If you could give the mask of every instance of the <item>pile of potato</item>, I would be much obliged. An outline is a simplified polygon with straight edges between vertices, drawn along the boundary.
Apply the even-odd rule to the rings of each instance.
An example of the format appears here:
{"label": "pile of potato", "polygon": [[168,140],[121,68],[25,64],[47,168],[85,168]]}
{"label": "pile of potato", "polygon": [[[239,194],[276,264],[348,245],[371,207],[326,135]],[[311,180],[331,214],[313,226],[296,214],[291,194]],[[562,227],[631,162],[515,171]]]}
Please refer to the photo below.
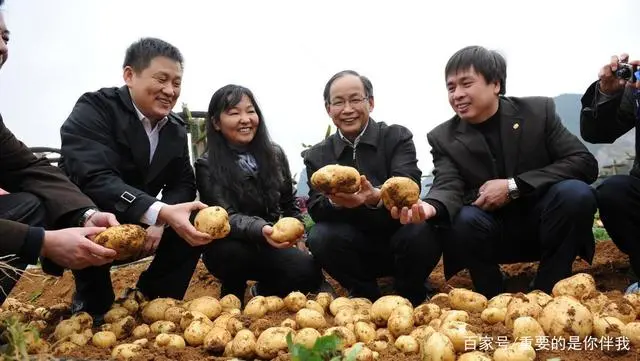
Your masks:
{"label": "pile of potato", "polygon": [[[24,320],[42,331],[55,326],[47,340],[33,338],[29,348],[32,353],[51,351],[57,354],[64,354],[88,344],[110,350],[113,359],[124,360],[141,354],[145,349],[199,347],[213,354],[244,359],[270,360],[287,351],[286,337],[291,332],[294,342],[310,347],[322,335],[336,334],[342,340],[341,349],[345,354],[359,345],[358,361],[383,360],[385,353],[401,353],[418,357],[425,361],[486,361],[533,361],[535,357],[536,336],[563,337],[577,336],[582,340],[588,336],[628,337],[632,346],[640,345],[640,322],[635,321],[640,313],[640,294],[627,295],[614,300],[597,291],[592,277],[586,274],[579,274],[556,283],[551,296],[537,290],[529,293],[501,294],[489,300],[482,295],[465,289],[456,289],[434,296],[431,301],[414,308],[408,300],[399,296],[384,296],[374,302],[361,298],[334,297],[327,293],[321,293],[311,299],[299,292],[293,292],[284,298],[256,296],[242,310],[240,300],[231,294],[219,299],[205,296],[185,302],[167,298],[156,299],[148,302],[139,293],[133,292],[126,298],[117,301],[105,316],[105,325],[92,329],[93,321],[89,315],[81,313],[59,322],[61,307],[35,308],[8,298],[0,312],[0,319],[11,313],[21,313]],[[510,344],[504,348],[492,347],[496,350],[490,354],[471,349],[483,337],[481,326],[504,324]],[[264,317],[275,312],[289,316],[276,325]],[[526,337],[534,343],[519,342]]]}

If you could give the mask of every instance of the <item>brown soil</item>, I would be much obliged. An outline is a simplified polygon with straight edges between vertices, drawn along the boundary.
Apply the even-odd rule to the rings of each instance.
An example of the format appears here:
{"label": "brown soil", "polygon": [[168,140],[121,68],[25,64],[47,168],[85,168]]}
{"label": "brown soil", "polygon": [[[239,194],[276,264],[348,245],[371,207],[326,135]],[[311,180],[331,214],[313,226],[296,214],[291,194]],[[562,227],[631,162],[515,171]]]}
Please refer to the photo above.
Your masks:
{"label": "brown soil", "polygon": [[[578,260],[574,263],[573,272],[586,272],[592,274],[596,280],[598,289],[613,298],[620,297],[620,292],[629,284],[628,267],[628,258],[618,250],[611,241],[597,243],[594,263],[590,265],[584,261]],[[24,275],[9,297],[38,306],[50,306],[61,302],[70,303],[74,288],[72,273],[68,272],[59,278],[44,275],[37,268]],[[608,354],[598,349],[587,351],[583,347],[581,351],[558,350],[554,351],[538,351],[536,359],[541,360],[558,357],[565,361],[620,360],[637,360],[640,352],[634,348],[625,353]],[[152,361],[181,360],[197,361],[204,360],[222,360],[227,359],[211,355],[201,348],[188,347],[182,350],[162,350],[148,349],[138,360]],[[185,298],[189,300],[204,295],[219,297],[220,289],[220,282],[209,274],[200,262],[193,277]],[[509,278],[507,286],[509,291],[524,290],[536,272],[536,263],[520,263],[503,267]],[[112,281],[116,295],[120,295],[126,288],[134,286],[139,274],[148,266],[148,261],[118,268],[112,270]],[[445,282],[441,263],[430,276],[430,282],[439,291],[446,292],[454,287],[471,288],[471,283],[467,273],[462,272]],[[109,360],[110,351],[90,346],[85,346],[66,356],[86,360]],[[491,326],[483,324],[477,315],[471,318],[470,323],[481,328],[484,334],[493,336],[494,348],[497,335],[509,335],[504,326]],[[380,360],[416,361],[421,359],[418,355],[407,356],[392,349],[381,354]],[[284,319],[295,315],[280,312],[266,316],[269,325],[277,325]],[[339,295],[344,295],[346,291],[330,279]],[[381,279],[381,286],[388,289],[390,285],[389,279]],[[276,359],[280,361],[289,360],[288,355],[282,354]],[[254,322],[250,327],[264,327]],[[332,320],[327,316],[327,321],[331,324]]]}

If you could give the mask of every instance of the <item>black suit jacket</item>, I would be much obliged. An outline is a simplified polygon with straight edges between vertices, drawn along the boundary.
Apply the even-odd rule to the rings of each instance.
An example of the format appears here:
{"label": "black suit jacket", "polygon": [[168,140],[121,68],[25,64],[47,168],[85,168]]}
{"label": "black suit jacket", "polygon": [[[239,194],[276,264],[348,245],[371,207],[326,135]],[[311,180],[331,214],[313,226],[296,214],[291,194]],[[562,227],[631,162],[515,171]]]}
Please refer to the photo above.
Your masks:
{"label": "black suit jacket", "polygon": [[[501,97],[500,102],[501,136],[507,177],[517,177],[524,191],[533,194],[545,192],[551,185],[566,179],[577,179],[590,184],[596,180],[598,173],[597,161],[580,140],[563,126],[559,117],[555,110],[555,104],[552,98],[544,97]],[[436,199],[445,205],[452,220],[463,205],[469,205],[476,199],[479,187],[486,181],[499,177],[488,146],[482,134],[455,115],[454,117],[433,129],[427,137],[432,149],[435,179],[426,199]],[[591,262],[594,250],[593,244],[588,244],[580,256]]]}
{"label": "black suit jacket", "polygon": [[74,182],[103,210],[113,212],[121,223],[139,223],[143,215],[156,200],[157,195],[162,189],[162,201],[168,204],[173,204],[195,200],[196,191],[194,173],[190,161],[185,123],[177,115],[170,113],[168,121],[160,131],[159,140],[153,159],[149,165],[149,141],[143,126],[135,110],[127,86],[119,88],[105,88],[82,95],[61,128],[61,151],[62,157],[60,165]]}
{"label": "black suit jacket", "polygon": [[[11,193],[18,192],[26,192],[36,195],[42,202],[47,212],[47,223],[53,228],[63,228],[77,225],[69,224],[78,217],[68,217],[72,214],[90,207],[95,207],[92,201],[79,190],[58,168],[51,165],[46,159],[38,158],[20,141],[13,134],[5,125],[0,115],[0,187]],[[14,221],[0,219],[0,255],[16,254],[21,257],[23,261],[30,263],[36,263],[41,250],[43,233],[41,229]]]}

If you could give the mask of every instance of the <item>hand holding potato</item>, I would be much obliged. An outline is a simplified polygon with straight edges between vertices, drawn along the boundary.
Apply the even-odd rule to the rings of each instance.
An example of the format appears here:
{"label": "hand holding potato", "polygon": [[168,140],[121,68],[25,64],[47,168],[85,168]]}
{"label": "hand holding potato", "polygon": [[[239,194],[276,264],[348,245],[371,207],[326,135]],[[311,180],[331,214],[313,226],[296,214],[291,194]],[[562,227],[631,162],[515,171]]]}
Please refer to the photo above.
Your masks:
{"label": "hand holding potato", "polygon": [[183,203],[172,205],[163,205],[158,216],[159,221],[166,223],[175,230],[177,234],[192,246],[200,246],[210,243],[213,239],[213,237],[205,233],[199,231],[191,224],[189,219],[192,211],[200,210],[209,207],[203,203],[196,201]]}
{"label": "hand holding potato", "polygon": [[337,193],[327,196],[335,205],[347,208],[355,208],[367,204],[367,205],[374,206],[379,203],[381,195],[380,190],[376,188],[367,180],[366,176],[362,175],[360,177],[360,189],[354,193]]}
{"label": "hand holding potato", "polygon": [[273,233],[273,227],[268,225],[265,225],[262,229],[262,233],[267,243],[273,247],[276,248],[280,249],[292,247],[295,244],[291,243],[280,243],[275,241],[270,237]]}
{"label": "hand holding potato", "polygon": [[164,226],[152,225],[154,226],[149,226],[146,230],[146,237],[145,242],[139,253],[138,257],[143,258],[154,254],[164,233]]}
{"label": "hand holding potato", "polygon": [[435,208],[430,204],[421,200],[411,206],[412,208],[404,207],[400,210],[395,206],[391,208],[391,216],[395,219],[399,219],[401,224],[407,224],[411,223],[418,224],[430,219],[435,216],[437,212]]}
{"label": "hand holding potato", "polygon": [[330,164],[321,168],[312,174],[310,178],[311,187],[315,190],[324,194],[345,193],[356,193],[360,188],[360,175],[356,168],[336,164]]}

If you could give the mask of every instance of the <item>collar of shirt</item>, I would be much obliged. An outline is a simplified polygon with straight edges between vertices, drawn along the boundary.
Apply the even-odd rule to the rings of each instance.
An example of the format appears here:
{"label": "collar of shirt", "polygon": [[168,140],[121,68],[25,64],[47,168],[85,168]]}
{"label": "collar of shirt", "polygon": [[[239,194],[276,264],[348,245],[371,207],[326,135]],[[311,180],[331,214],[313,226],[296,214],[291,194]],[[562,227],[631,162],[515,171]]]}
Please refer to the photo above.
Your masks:
{"label": "collar of shirt", "polygon": [[148,135],[156,128],[158,133],[164,126],[168,121],[168,117],[166,116],[159,121],[157,123],[155,128],[152,128],[151,123],[151,121],[143,114],[132,100],[132,103],[140,121],[142,121],[144,128]]}
{"label": "collar of shirt", "polygon": [[357,146],[361,138],[367,129],[369,125],[370,121],[367,121],[367,123],[360,133],[358,135],[354,140],[352,143],[348,138],[344,136],[342,132],[338,128],[338,134],[341,139],[349,145],[353,147]]}
{"label": "collar of shirt", "polygon": [[368,122],[364,128],[356,138],[353,143],[346,138],[338,128],[337,134],[332,135],[329,142],[333,143],[334,153],[336,158],[339,158],[342,153],[347,146],[354,148],[360,143],[367,144],[377,148],[378,136],[378,126],[372,118],[369,118]]}

